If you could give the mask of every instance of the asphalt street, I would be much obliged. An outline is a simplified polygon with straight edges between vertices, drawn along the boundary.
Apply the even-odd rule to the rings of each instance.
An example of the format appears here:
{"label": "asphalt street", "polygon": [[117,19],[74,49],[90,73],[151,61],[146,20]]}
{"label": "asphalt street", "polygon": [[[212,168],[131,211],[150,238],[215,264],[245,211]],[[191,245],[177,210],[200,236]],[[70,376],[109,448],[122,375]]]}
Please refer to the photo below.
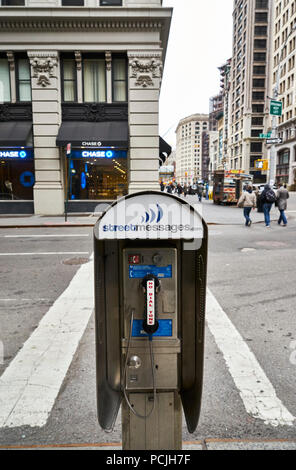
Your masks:
{"label": "asphalt street", "polygon": [[[268,231],[262,222],[262,214],[255,214],[259,221],[250,228],[245,227],[237,209],[225,207],[217,208],[207,203],[204,208],[208,220],[214,220],[219,209],[225,214],[226,224],[221,223],[221,216],[218,225],[209,225],[209,244],[208,287],[233,327],[256,360],[260,369],[265,375],[280,404],[292,417],[296,417],[296,373],[295,268],[295,237],[296,223],[294,206],[290,206],[289,223],[287,228],[280,227],[274,222]],[[1,283],[0,308],[0,339],[3,345],[4,357],[0,364],[0,374],[8,374],[16,358],[20,358],[25,345],[39,328],[40,322],[67,291],[67,299],[76,288],[72,283],[78,275],[83,279],[84,273],[92,263],[90,259],[92,248],[92,227],[44,227],[38,228],[0,228],[0,279]],[[73,308],[82,318],[85,314],[85,324],[76,323],[79,334],[73,343],[64,375],[59,377],[59,387],[52,383],[49,388],[56,390],[55,399],[50,402],[50,412],[42,425],[22,425],[22,407],[14,420],[12,409],[3,420],[0,429],[0,447],[21,446],[102,444],[109,443],[116,445],[121,442],[121,425],[119,416],[113,434],[106,434],[98,427],[96,413],[95,379],[94,316],[84,311],[85,307],[74,304]],[[188,433],[183,422],[183,440],[187,442],[225,439],[248,440],[296,440],[296,422],[274,423],[247,409],[244,393],[233,373],[231,355],[227,356],[223,346],[209,322],[206,335],[205,371],[202,410],[198,430],[192,435]],[[88,280],[83,287],[91,292],[93,285]],[[266,397],[262,389],[262,403],[267,408]],[[0,397],[3,391],[0,379]],[[233,357],[237,352],[233,344]],[[73,341],[69,332],[69,344]],[[46,349],[42,354],[46,360]]]}

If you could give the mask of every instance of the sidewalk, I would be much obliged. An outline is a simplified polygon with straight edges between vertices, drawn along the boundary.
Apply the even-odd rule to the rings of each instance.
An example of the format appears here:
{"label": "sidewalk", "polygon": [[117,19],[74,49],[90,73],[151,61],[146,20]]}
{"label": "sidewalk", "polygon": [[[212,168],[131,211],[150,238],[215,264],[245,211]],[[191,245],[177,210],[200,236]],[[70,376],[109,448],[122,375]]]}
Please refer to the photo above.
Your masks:
{"label": "sidewalk", "polygon": [[[97,221],[101,214],[97,213],[92,214],[88,213],[81,213],[79,214],[69,214],[67,223],[64,216],[42,216],[36,215],[18,216],[0,215],[0,228],[35,228],[39,227],[43,228],[50,227],[93,227]],[[221,206],[214,205],[212,201],[203,200],[202,204],[198,202],[197,196],[189,196],[185,199],[191,204],[194,205],[196,209],[205,219],[209,225],[241,225],[244,223],[243,210],[234,206]],[[292,219],[296,217],[296,193],[291,193],[288,203],[288,208],[287,213],[288,219]],[[253,223],[264,223],[264,218],[263,213],[258,213],[256,209],[251,215]],[[271,221],[277,221],[279,213],[277,208],[273,206],[271,213]]]}

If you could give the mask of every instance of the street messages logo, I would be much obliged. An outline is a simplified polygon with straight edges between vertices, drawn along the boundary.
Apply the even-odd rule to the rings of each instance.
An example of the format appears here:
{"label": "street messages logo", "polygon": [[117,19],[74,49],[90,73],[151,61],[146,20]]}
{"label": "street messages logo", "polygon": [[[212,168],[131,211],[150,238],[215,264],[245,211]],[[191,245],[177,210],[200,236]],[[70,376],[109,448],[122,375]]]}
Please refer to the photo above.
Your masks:
{"label": "street messages logo", "polygon": [[175,214],[178,223],[170,223],[168,217],[166,217],[168,223],[160,223],[164,218],[164,209],[158,204],[152,208],[147,209],[149,210],[142,209],[140,216],[136,217],[137,220],[132,223],[126,223],[122,224],[118,223],[111,223],[103,225],[103,231],[106,232],[167,232],[171,233],[184,232],[191,232],[194,230],[190,223],[186,223],[178,222],[183,219],[177,216],[179,214]]}
{"label": "street messages logo", "polygon": [[[150,213],[150,215],[147,211],[145,214],[146,215],[142,217],[142,223],[146,223],[150,222],[151,224],[155,219],[158,224],[163,217],[163,211],[161,207],[157,204],[158,213],[154,212],[151,208]],[[156,218],[157,216],[157,220]]]}

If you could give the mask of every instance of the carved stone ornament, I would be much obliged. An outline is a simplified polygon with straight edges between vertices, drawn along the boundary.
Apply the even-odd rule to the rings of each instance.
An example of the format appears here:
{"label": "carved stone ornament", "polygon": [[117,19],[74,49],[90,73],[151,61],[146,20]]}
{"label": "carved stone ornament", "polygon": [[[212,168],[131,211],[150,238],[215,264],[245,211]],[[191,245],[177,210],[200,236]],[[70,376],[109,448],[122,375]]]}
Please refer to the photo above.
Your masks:
{"label": "carved stone ornament", "polygon": [[112,55],[110,51],[106,51],[105,56],[106,65],[106,69],[107,71],[111,71],[112,61]]}
{"label": "carved stone ornament", "polygon": [[37,78],[37,85],[43,87],[48,87],[51,83],[50,78],[55,76],[54,72],[57,65],[57,61],[56,57],[42,57],[36,56],[30,58],[30,63],[33,69],[33,78]]}
{"label": "carved stone ornament", "polygon": [[130,62],[131,68],[131,77],[136,78],[135,85],[145,88],[154,85],[153,78],[161,78],[162,72],[162,63],[160,59],[154,57],[150,58],[135,58]]}
{"label": "carved stone ornament", "polygon": [[7,55],[8,61],[10,68],[11,71],[14,71],[15,69],[15,60],[14,53],[11,51],[7,51]]}
{"label": "carved stone ornament", "polygon": [[82,55],[80,51],[75,51],[75,57],[77,70],[80,71],[82,68]]}

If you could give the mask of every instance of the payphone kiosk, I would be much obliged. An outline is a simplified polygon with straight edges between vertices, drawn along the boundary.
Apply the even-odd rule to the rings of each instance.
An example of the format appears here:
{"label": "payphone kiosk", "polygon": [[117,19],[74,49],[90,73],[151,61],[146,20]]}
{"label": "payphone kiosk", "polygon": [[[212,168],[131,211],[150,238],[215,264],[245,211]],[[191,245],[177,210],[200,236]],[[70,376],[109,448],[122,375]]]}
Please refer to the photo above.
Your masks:
{"label": "payphone kiosk", "polygon": [[95,241],[95,311],[98,419],[102,428],[108,431],[113,430],[119,409],[122,403],[122,436],[124,449],[180,449],[182,440],[182,404],[189,432],[193,433],[197,427],[201,402],[203,371],[205,314],[207,258],[207,225],[193,206],[177,196],[154,191],[146,191],[127,196],[118,200],[101,216],[94,229]]}

